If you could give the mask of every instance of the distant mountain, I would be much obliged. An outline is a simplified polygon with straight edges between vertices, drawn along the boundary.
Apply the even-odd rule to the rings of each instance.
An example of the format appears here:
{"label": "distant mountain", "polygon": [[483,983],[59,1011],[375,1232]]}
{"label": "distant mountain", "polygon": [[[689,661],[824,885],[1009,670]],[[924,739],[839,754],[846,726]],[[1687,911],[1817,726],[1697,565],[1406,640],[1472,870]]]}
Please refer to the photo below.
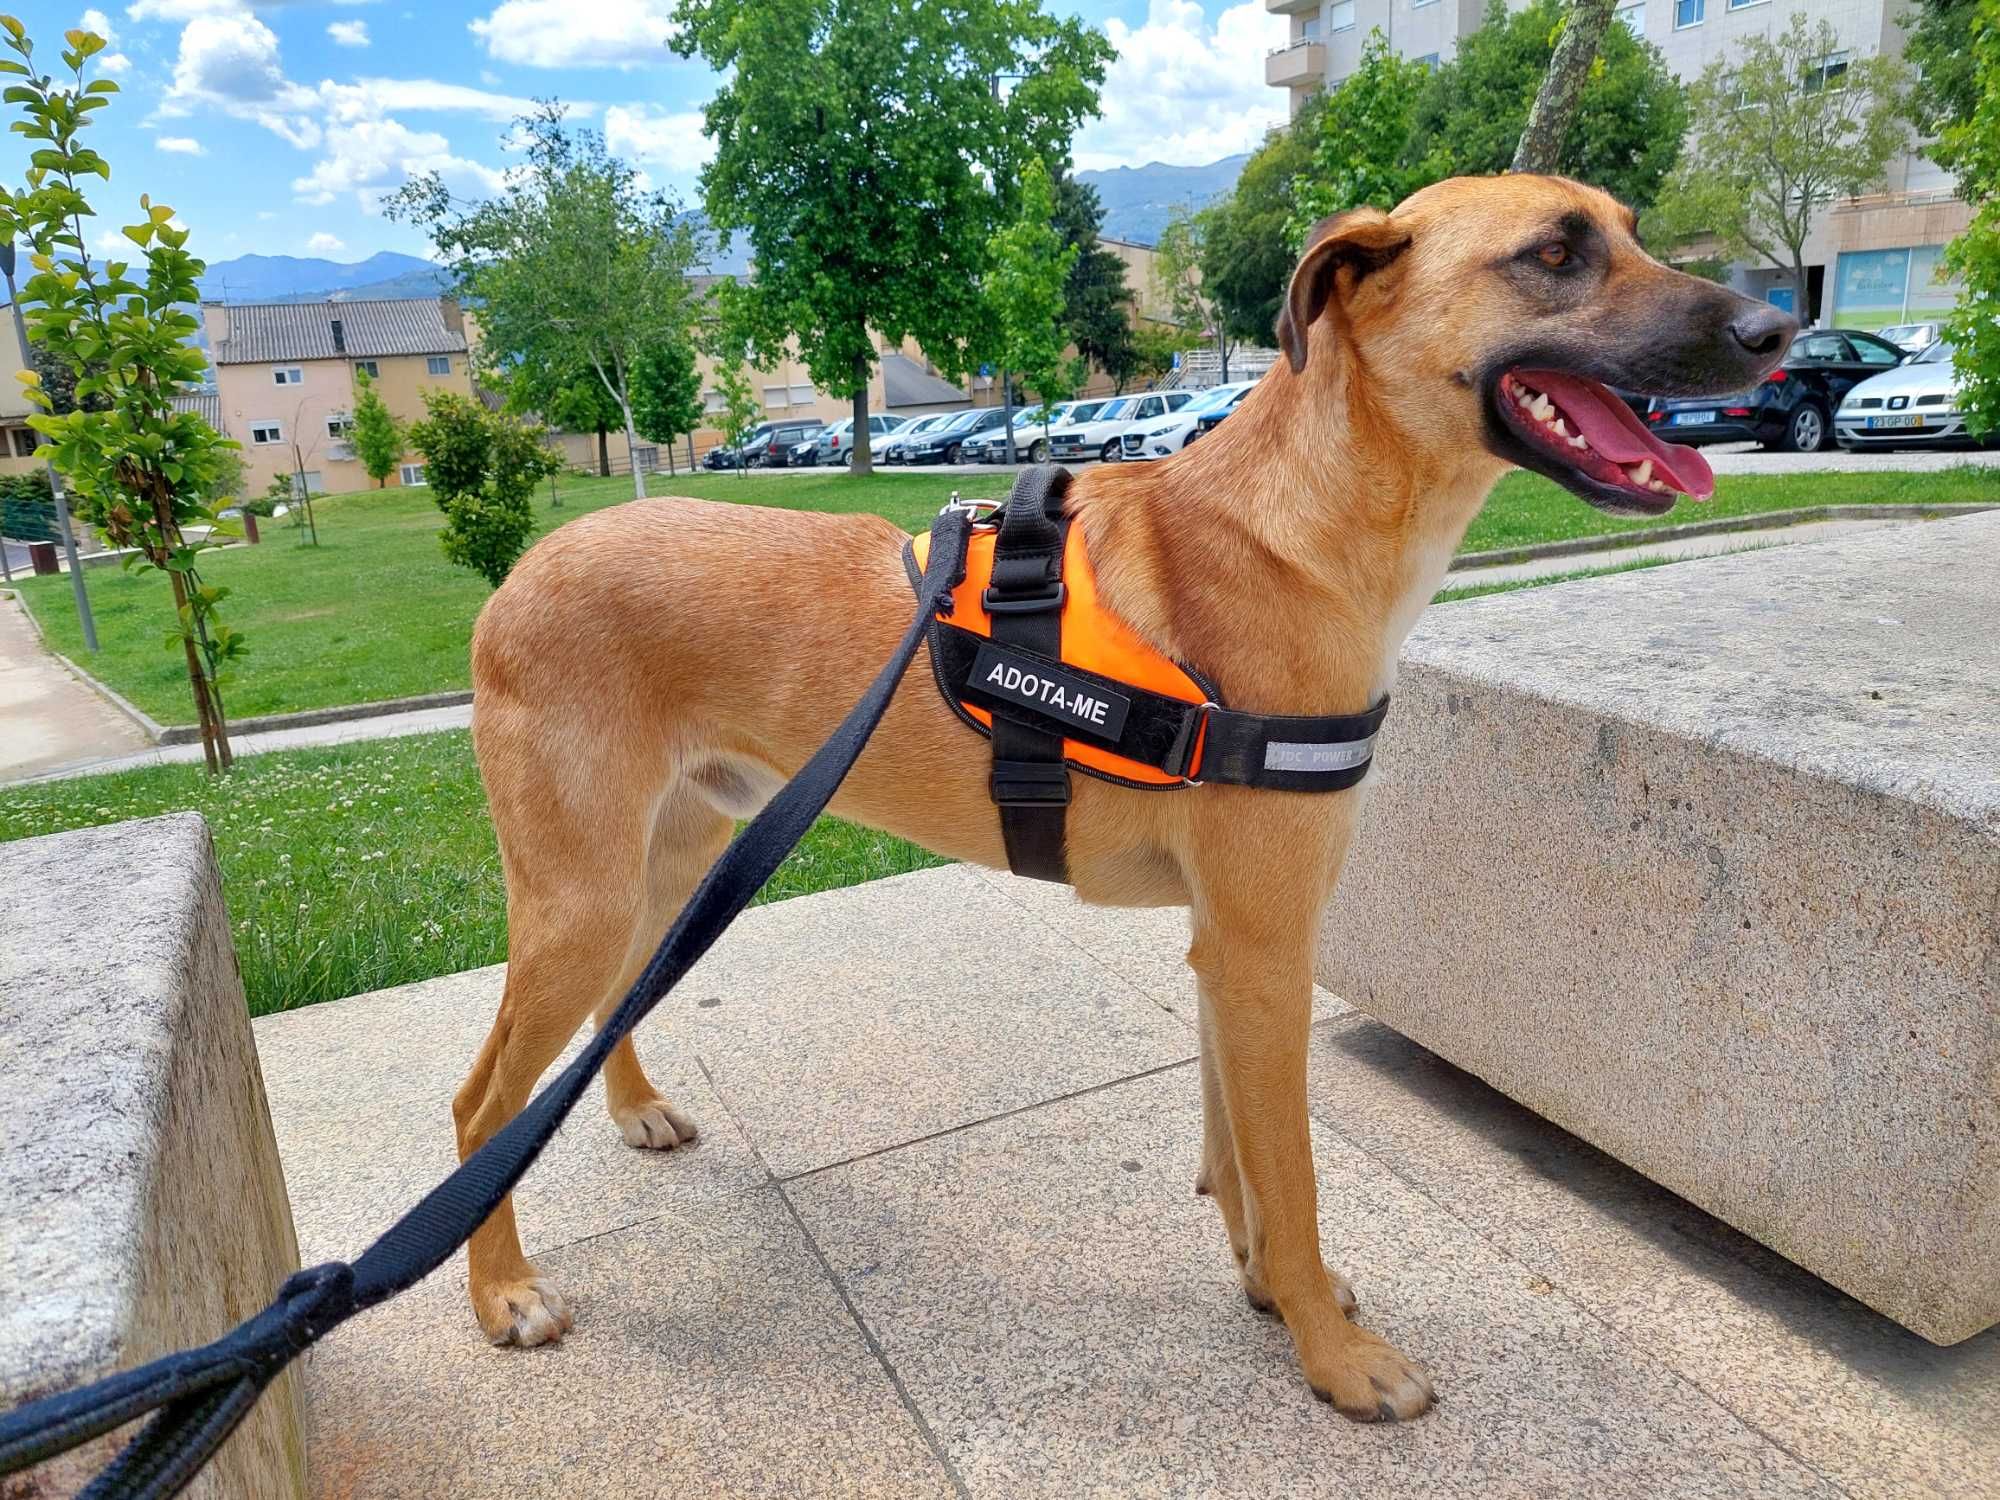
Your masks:
{"label": "distant mountain", "polygon": [[1103,171],[1081,171],[1075,174],[1078,180],[1096,187],[1104,211],[1102,231],[1107,237],[1145,244],[1155,244],[1173,209],[1181,204],[1196,208],[1232,190],[1249,156],[1241,153],[1203,166],[1178,166],[1155,162],[1139,167],[1121,167]]}
{"label": "distant mountain", "polygon": [[445,273],[433,263],[418,257],[392,252],[379,252],[359,262],[343,263],[314,258],[250,255],[211,263],[200,284],[203,297],[234,302],[310,300],[329,297],[339,300],[418,298],[435,296],[445,283]]}

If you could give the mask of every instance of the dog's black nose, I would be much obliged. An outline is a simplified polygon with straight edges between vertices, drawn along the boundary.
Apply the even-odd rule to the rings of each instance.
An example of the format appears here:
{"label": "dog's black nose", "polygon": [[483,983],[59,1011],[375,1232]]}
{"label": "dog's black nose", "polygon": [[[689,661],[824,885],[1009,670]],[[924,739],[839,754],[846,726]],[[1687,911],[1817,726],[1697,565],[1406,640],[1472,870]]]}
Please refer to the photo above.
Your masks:
{"label": "dog's black nose", "polygon": [[1729,329],[1732,336],[1745,351],[1753,355],[1764,356],[1784,350],[1798,331],[1797,320],[1772,304],[1751,304],[1729,323]]}

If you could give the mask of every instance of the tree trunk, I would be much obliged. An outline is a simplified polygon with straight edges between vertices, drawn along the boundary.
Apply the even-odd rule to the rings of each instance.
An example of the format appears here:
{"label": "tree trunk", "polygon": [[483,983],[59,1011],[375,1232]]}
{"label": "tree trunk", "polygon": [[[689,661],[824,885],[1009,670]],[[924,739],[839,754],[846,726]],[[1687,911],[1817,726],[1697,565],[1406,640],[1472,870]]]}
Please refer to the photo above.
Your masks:
{"label": "tree trunk", "polygon": [[1511,166],[1514,172],[1552,173],[1557,170],[1563,143],[1575,115],[1582,90],[1603,37],[1612,20],[1615,0],[1574,0],[1522,134]]}
{"label": "tree trunk", "polygon": [[868,426],[868,399],[867,368],[865,359],[858,354],[854,361],[855,394],[852,399],[853,421],[850,444],[850,473],[863,477],[872,473],[871,435]]}
{"label": "tree trunk", "polygon": [[607,478],[611,476],[611,470],[608,449],[608,427],[600,422],[597,427],[597,433],[599,453],[600,477]]}
{"label": "tree trunk", "polygon": [[1794,312],[1801,328],[1810,328],[1814,326],[1808,275],[1800,253],[1796,249],[1793,254],[1793,274],[1795,305]]}
{"label": "tree trunk", "polygon": [[[200,730],[206,768],[211,775],[232,768],[233,760],[219,698],[191,634],[183,634],[185,657]],[[164,508],[156,503],[155,520],[167,550],[172,551],[183,545],[184,539]],[[187,607],[189,598],[182,573],[168,570],[178,618]]]}

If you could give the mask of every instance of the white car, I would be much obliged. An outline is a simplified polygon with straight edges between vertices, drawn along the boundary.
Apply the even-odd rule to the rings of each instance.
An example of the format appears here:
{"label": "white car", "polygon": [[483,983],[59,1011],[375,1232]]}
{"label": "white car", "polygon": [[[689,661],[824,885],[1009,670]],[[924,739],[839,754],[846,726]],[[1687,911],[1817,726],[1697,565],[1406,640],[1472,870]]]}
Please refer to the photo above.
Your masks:
{"label": "white car", "polygon": [[1958,388],[1951,342],[1938,340],[1900,366],[1851,386],[1834,417],[1836,438],[1843,449],[1904,445],[1953,446],[1974,442],[1958,409]]}
{"label": "white car", "polygon": [[[1036,463],[1047,462],[1048,450],[1045,429],[1051,429],[1069,420],[1079,403],[1071,401],[1052,404],[1045,417],[1042,407],[1038,405],[1017,411],[1014,422],[1015,457],[1018,461]],[[1005,462],[1006,438],[1004,429],[998,425],[967,440],[961,448],[961,461],[971,463]]]}
{"label": "white car", "polygon": [[1122,455],[1120,439],[1136,423],[1150,424],[1189,403],[1195,393],[1175,390],[1126,396],[1109,401],[1087,420],[1074,413],[1069,422],[1052,430],[1049,435],[1051,457],[1059,461],[1075,461],[1093,458],[1116,462]]}
{"label": "white car", "polygon": [[1887,326],[1876,331],[1878,337],[1893,343],[1911,353],[1915,353],[1927,348],[1940,338],[1942,330],[1938,322],[1920,322]]}
{"label": "white car", "polygon": [[933,430],[957,418],[961,412],[944,412],[911,420],[890,433],[871,454],[871,459],[876,462],[886,463],[898,461],[895,455],[905,441]]}
{"label": "white car", "polygon": [[1150,461],[1170,456],[1180,451],[1199,426],[1202,416],[1226,408],[1240,393],[1249,389],[1256,382],[1239,382],[1212,387],[1200,393],[1161,421],[1136,424],[1121,436],[1122,457],[1128,461]]}

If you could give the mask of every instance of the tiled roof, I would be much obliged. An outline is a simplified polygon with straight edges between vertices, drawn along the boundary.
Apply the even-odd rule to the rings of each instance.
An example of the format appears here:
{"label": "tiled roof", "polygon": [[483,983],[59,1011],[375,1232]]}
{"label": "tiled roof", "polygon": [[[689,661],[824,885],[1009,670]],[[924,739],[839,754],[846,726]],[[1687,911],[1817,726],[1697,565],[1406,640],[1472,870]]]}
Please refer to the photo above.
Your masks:
{"label": "tiled roof", "polygon": [[907,406],[969,404],[970,399],[965,391],[929,373],[914,361],[899,352],[888,352],[881,356],[885,395],[885,406],[893,411]]}
{"label": "tiled roof", "polygon": [[194,392],[173,397],[173,409],[178,412],[192,412],[202,417],[217,434],[224,431],[219,392]]}
{"label": "tiled roof", "polygon": [[[229,335],[214,345],[214,363],[225,364],[465,352],[467,345],[463,332],[449,327],[437,299],[230,304],[226,308]],[[341,325],[342,347],[336,349],[333,327],[336,320]]]}

